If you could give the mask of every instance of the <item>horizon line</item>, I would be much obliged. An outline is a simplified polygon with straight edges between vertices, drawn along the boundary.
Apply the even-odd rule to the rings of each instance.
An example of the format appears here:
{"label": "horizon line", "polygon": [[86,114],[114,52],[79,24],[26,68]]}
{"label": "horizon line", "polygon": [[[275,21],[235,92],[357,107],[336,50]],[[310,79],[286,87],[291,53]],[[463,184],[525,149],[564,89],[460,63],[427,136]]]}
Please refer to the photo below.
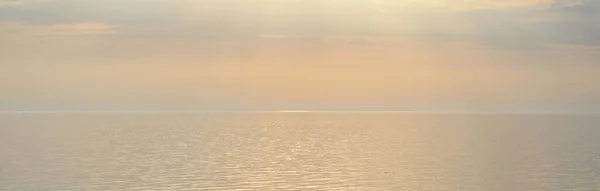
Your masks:
{"label": "horizon line", "polygon": [[559,111],[448,111],[406,110],[0,110],[0,113],[13,113],[17,114],[36,113],[394,113],[417,114],[510,114],[539,114],[543,115],[545,114],[552,115],[556,114],[565,115],[571,114],[584,115],[584,114],[591,115],[600,115],[600,112],[589,112]]}

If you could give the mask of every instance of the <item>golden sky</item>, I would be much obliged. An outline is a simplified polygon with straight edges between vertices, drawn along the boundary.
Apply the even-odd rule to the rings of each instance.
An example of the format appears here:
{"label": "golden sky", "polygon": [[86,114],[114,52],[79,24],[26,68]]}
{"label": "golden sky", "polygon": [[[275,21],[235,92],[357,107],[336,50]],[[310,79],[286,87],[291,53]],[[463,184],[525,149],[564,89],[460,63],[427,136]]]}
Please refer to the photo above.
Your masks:
{"label": "golden sky", "polygon": [[204,1],[128,0],[117,1],[65,0],[0,2],[0,110],[160,110],[164,109],[225,110],[396,110],[408,111],[595,112],[600,108],[600,86],[599,24],[591,19],[600,9],[600,4],[595,1],[531,0],[519,1],[463,0],[458,1],[440,0],[259,0],[208,0]]}

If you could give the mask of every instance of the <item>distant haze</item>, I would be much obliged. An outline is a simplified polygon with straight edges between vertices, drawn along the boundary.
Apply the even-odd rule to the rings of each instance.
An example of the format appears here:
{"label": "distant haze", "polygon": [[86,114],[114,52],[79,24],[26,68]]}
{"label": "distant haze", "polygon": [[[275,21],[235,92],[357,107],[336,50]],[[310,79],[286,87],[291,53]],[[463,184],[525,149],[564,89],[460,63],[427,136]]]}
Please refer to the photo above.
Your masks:
{"label": "distant haze", "polygon": [[600,1],[590,0],[458,0],[312,0],[298,1],[266,0],[104,0],[25,0],[21,1],[0,1],[0,111],[31,110],[355,110],[529,112],[600,112],[600,27]]}

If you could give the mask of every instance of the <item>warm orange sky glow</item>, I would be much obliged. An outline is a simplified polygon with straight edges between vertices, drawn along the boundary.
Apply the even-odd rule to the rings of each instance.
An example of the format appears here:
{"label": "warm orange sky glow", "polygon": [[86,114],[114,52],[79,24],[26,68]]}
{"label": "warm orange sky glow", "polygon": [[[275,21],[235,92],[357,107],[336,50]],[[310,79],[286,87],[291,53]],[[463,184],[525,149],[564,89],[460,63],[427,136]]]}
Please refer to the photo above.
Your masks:
{"label": "warm orange sky glow", "polygon": [[[294,1],[167,1],[155,0],[142,2],[138,0],[90,2],[88,6],[72,0],[24,1],[20,3],[0,3],[0,98],[0,110],[73,109],[166,109],[337,110],[427,110],[576,111],[595,111],[600,96],[598,54],[599,47],[593,31],[566,27],[575,22],[597,26],[577,15],[590,14],[578,6],[600,7],[595,1],[494,1],[480,0],[452,2],[443,0],[419,1],[315,0],[298,2]],[[77,12],[75,17],[63,15],[75,5],[90,12]]]}

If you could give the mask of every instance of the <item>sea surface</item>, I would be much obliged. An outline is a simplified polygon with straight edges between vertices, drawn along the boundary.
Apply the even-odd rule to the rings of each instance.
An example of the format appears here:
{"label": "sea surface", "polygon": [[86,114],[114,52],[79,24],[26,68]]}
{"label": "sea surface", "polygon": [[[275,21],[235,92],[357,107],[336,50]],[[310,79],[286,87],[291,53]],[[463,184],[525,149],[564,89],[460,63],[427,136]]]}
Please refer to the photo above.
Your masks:
{"label": "sea surface", "polygon": [[382,113],[36,113],[14,114],[0,114],[0,190],[48,191],[89,190],[268,190],[339,190],[498,191],[576,191],[600,190],[600,117],[568,115],[465,115]]}

